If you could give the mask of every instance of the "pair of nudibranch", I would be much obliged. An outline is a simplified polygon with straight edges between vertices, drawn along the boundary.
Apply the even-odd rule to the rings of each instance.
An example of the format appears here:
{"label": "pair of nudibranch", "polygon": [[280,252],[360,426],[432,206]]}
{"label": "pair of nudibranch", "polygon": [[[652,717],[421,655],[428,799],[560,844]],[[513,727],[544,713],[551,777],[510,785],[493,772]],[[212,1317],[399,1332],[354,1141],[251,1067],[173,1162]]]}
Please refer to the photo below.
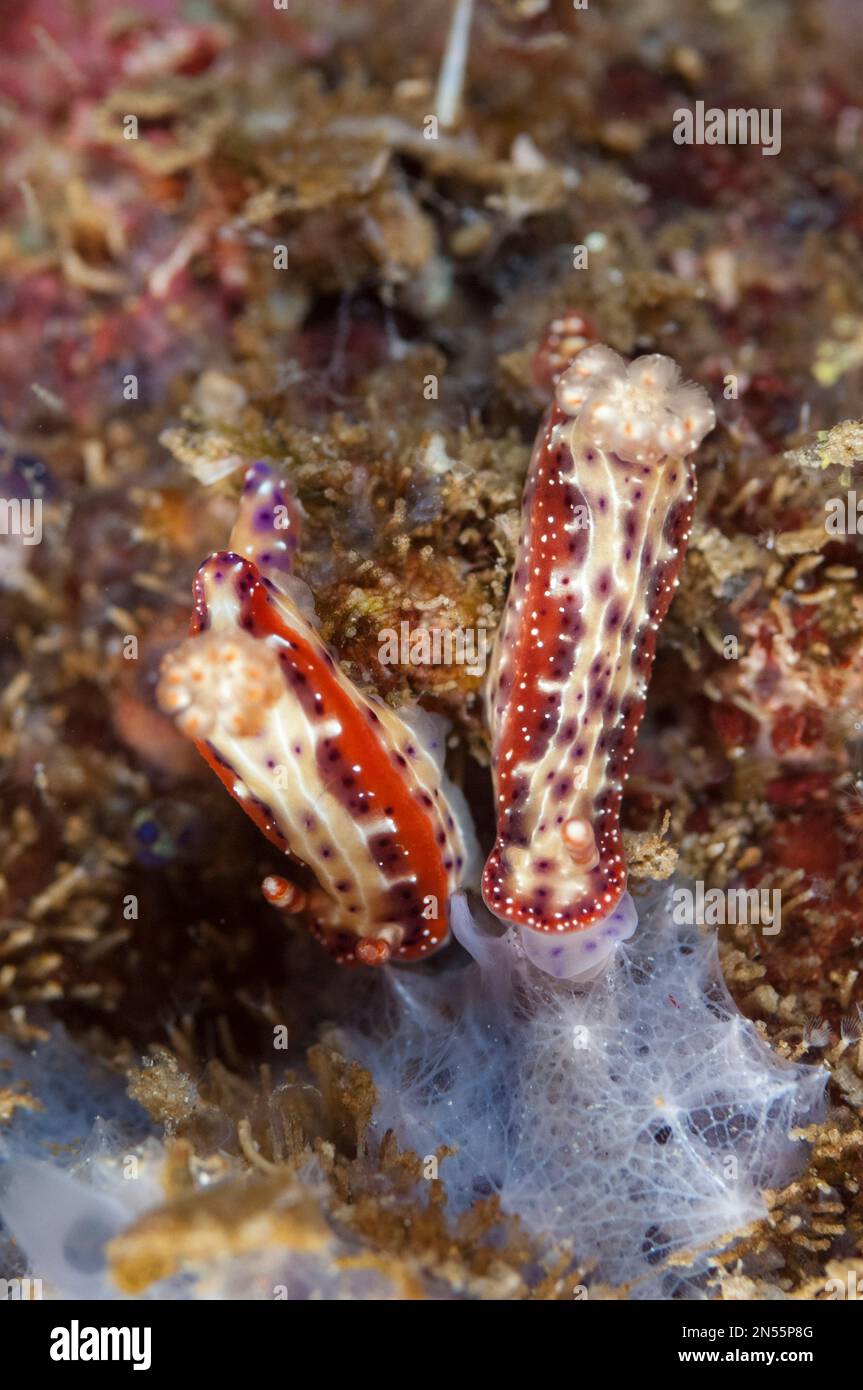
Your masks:
{"label": "pair of nudibranch", "polygon": [[[497,918],[519,927],[527,957],[554,975],[589,979],[635,926],[619,827],[622,791],[644,707],[658,629],[672,599],[690,532],[695,486],[691,454],[714,424],[714,411],[702,387],[682,384],[674,361],[654,354],[631,362],[585,337],[583,320],[556,320],[539,358],[554,399],[538,433],[524,494],[522,529],[514,574],[490,665],[486,698],[491,735],[497,837],[482,874],[482,898]],[[448,939],[450,898],[473,878],[477,854],[467,806],[446,777],[435,722],[364,696],[348,679],[317,633],[307,593],[291,572],[299,538],[299,507],[268,466],[249,468],[229,550],[212,555],[197,572],[191,637],[164,662],[158,698],[258,826],[281,850],[312,871],[316,884],[310,891],[276,875],[264,881],[264,893],[277,907],[304,914],[312,930],[341,963],[422,960]]]}

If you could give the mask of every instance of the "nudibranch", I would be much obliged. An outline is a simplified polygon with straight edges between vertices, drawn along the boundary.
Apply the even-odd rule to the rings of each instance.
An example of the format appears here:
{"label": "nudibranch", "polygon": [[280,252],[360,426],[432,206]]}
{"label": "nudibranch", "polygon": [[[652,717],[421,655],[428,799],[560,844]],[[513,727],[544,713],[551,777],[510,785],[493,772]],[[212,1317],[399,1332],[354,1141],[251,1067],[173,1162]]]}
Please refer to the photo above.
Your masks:
{"label": "nudibranch", "polygon": [[227,550],[210,556],[197,571],[191,636],[163,661],[158,698],[262,832],[294,861],[311,869],[316,885],[304,890],[293,878],[274,875],[263,882],[264,895],[277,907],[304,913],[313,932],[341,963],[377,964],[426,958],[447,940],[449,900],[468,873],[472,833],[459,792],[447,783],[433,737],[417,735],[406,717],[358,691],[326,647],[314,625],[312,597],[292,571],[302,523],[298,505],[266,464],[255,464],[246,473],[238,517]]}
{"label": "nudibranch", "polygon": [[637,918],[628,893],[619,818],[623,788],[643,712],[659,626],[670,605],[689,538],[695,493],[692,454],[716,420],[704,388],[682,382],[675,362],[655,354],[627,363],[609,348],[595,343],[580,350],[556,376],[553,401],[537,437],[523,499],[523,523],[514,573],[491,660],[486,693],[496,805],[496,841],[485,865],[482,888],[486,904],[501,920],[518,925],[527,956],[554,975],[587,979],[598,973],[617,942],[633,933]]}

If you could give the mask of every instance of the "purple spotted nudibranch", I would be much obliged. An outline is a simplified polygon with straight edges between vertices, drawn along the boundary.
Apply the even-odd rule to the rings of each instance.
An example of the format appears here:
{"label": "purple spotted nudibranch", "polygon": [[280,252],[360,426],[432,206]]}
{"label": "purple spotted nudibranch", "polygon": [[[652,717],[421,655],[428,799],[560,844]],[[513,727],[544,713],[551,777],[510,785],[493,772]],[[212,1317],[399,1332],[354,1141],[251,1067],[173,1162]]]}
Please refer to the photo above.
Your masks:
{"label": "purple spotted nudibranch", "polygon": [[[482,876],[482,898],[496,917],[517,928],[531,962],[558,978],[590,979],[601,971],[618,941],[632,935],[638,919],[628,893],[619,818],[623,788],[644,708],[658,628],[672,600],[690,531],[696,483],[691,456],[716,419],[704,389],[683,383],[672,360],[653,354],[630,363],[590,339],[584,320],[574,316],[555,322],[538,360],[538,374],[555,394],[539,433],[526,482],[517,562],[491,662],[486,695],[496,807],[496,838]],[[266,836],[309,875],[270,876],[262,887],[273,905],[304,914],[312,930],[342,964],[425,959],[447,940],[452,896],[471,882],[477,850],[465,800],[444,776],[440,724],[420,709],[395,711],[355,689],[317,633],[310,594],[292,573],[302,523],[298,504],[265,464],[249,469],[229,550],[212,555],[197,571],[191,636],[163,664],[158,699]]]}
{"label": "purple spotted nudibranch", "polygon": [[[689,537],[696,491],[691,455],[716,422],[712,405],[701,386],[682,383],[675,362],[655,354],[627,363],[611,349],[595,343],[582,349],[556,376],[554,400],[538,433],[523,498],[523,523],[515,570],[490,666],[487,690],[496,808],[496,841],[485,866],[482,887],[485,903],[501,920],[518,925],[527,957],[555,976],[587,979],[599,973],[617,942],[633,933],[638,919],[628,893],[619,817],[624,783],[643,712],[659,626],[671,603]],[[573,337],[562,320],[555,338]]]}
{"label": "purple spotted nudibranch", "polygon": [[472,834],[465,806],[442,772],[441,736],[434,719],[417,711],[415,730],[408,715],[362,695],[341,670],[314,627],[312,597],[291,571],[301,528],[299,507],[265,464],[255,464],[248,472],[229,549],[208,558],[197,572],[191,636],[163,662],[158,699],[265,835],[294,861],[312,871],[316,884],[305,890],[292,877],[272,876],[263,882],[265,896],[284,911],[303,912],[313,932],[341,963],[377,964],[426,958],[449,937],[449,900],[471,870]]}

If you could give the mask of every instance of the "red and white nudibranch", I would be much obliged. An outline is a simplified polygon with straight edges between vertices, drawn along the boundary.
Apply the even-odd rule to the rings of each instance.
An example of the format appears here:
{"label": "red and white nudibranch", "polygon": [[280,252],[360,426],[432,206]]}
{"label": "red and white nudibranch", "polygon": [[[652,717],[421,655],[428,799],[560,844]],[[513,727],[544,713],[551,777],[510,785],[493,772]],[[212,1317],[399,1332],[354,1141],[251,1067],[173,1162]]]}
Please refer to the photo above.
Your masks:
{"label": "red and white nudibranch", "polygon": [[249,468],[229,549],[208,558],[197,571],[191,636],[163,662],[158,698],[251,818],[276,846],[313,871],[317,884],[306,891],[289,878],[273,875],[263,882],[264,895],[277,907],[306,913],[311,929],[341,963],[377,964],[426,958],[448,939],[448,900],[467,874],[473,836],[461,798],[443,775],[440,731],[414,732],[407,717],[358,692],[315,631],[309,594],[291,572],[299,537],[300,508],[264,463]]}
{"label": "red and white nudibranch", "polygon": [[490,666],[487,689],[496,807],[496,841],[483,872],[483,897],[500,919],[519,925],[527,956],[553,974],[584,978],[597,974],[618,940],[633,934],[637,918],[628,894],[619,818],[624,783],[643,711],[659,626],[670,605],[689,538],[695,493],[692,453],[715,422],[714,410],[703,388],[682,382],[674,361],[655,354],[627,363],[611,349],[595,343],[582,349],[556,376],[554,401],[539,430],[523,498],[523,524],[514,574]]}

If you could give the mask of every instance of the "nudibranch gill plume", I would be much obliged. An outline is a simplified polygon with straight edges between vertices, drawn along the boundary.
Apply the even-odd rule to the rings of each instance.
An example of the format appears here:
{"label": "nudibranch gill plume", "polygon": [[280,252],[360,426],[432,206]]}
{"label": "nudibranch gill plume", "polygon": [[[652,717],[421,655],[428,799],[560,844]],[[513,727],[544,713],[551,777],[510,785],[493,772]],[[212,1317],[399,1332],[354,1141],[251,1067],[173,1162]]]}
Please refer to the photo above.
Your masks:
{"label": "nudibranch gill plume", "polygon": [[238,517],[227,551],[214,553],[197,571],[191,636],[163,662],[158,699],[265,835],[280,849],[313,872],[316,882],[310,889],[275,874],[264,881],[264,893],[275,906],[304,913],[312,930],[342,964],[424,959],[448,939],[448,901],[469,870],[472,833],[457,790],[448,785],[434,746],[443,739],[427,726],[420,737],[406,717],[358,691],[322,641],[314,624],[310,594],[292,572],[301,521],[298,505],[266,464],[256,464],[247,471]]}
{"label": "nudibranch gill plume", "polygon": [[598,972],[617,942],[635,929],[635,909],[628,895],[619,817],[624,783],[644,707],[659,626],[670,605],[689,537],[696,488],[692,454],[716,420],[704,388],[682,382],[674,361],[655,354],[627,363],[610,349],[597,343],[583,348],[557,377],[554,400],[541,426],[532,456],[523,501],[523,523],[514,573],[490,665],[487,689],[496,808],[496,841],[485,866],[482,891],[486,904],[500,919],[518,925],[527,955],[554,975],[588,978]]}

